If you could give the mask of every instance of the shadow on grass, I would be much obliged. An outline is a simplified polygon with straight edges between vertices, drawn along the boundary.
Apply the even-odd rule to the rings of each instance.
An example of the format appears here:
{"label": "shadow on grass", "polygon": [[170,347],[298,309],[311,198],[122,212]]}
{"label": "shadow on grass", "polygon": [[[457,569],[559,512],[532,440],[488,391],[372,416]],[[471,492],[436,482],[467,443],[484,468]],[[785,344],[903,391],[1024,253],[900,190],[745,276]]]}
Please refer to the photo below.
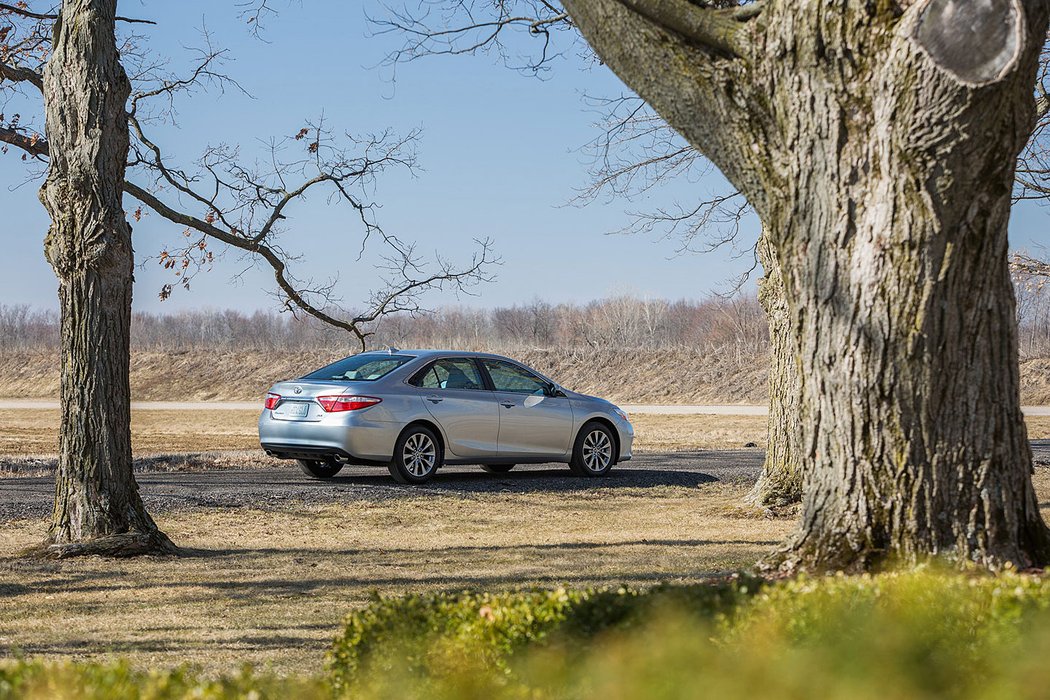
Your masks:
{"label": "shadow on grass", "polygon": [[[492,587],[513,588],[523,585],[543,585],[585,580],[590,585],[618,585],[625,582],[660,582],[681,577],[702,579],[725,574],[721,571],[676,568],[675,572],[653,571],[652,562],[660,557],[681,556],[680,551],[673,554],[643,551],[647,548],[687,548],[721,546],[767,549],[779,543],[775,540],[640,539],[617,542],[581,542],[483,546],[467,545],[438,548],[362,548],[340,549],[305,548],[219,549],[183,549],[183,555],[190,558],[217,559],[227,558],[246,562],[258,557],[291,557],[302,576],[241,580],[201,578],[199,573],[185,579],[164,580],[139,584],[144,592],[186,590],[195,598],[201,589],[246,596],[299,594],[332,587],[368,590],[387,587],[424,586],[452,590]],[[105,592],[124,585],[106,570],[60,574],[11,591],[9,597],[35,593],[92,593]],[[335,556],[371,566],[389,559],[389,567],[412,566],[404,575],[353,575],[317,576],[313,570],[319,562],[331,564]],[[625,570],[621,561],[619,570],[612,572],[590,570],[601,564],[604,550],[615,550],[630,547],[640,548],[637,570]],[[557,559],[560,554],[565,571],[539,573],[506,566],[506,558],[530,567],[536,559]],[[485,575],[471,571],[500,561],[508,573]],[[594,552],[594,559],[581,560],[573,557],[572,552]],[[462,573],[442,571],[445,567],[457,567]]]}
{"label": "shadow on grass", "polygon": [[626,547],[695,547],[725,545],[754,546],[773,546],[779,544],[779,540],[744,540],[676,539],[638,539],[612,542],[579,542],[503,545],[460,545],[427,548],[383,547],[337,549],[319,548],[236,548],[209,550],[205,549],[183,549],[185,556],[206,558],[213,557],[258,555],[327,556],[360,556],[373,555],[394,556],[509,553],[524,551],[564,551],[610,549]]}
{"label": "shadow on grass", "polygon": [[[222,593],[231,598],[255,598],[259,596],[293,596],[333,588],[358,589],[364,593],[374,590],[388,588],[402,592],[412,589],[406,587],[424,586],[433,590],[458,591],[473,589],[516,589],[522,587],[559,585],[567,582],[592,586],[615,586],[627,583],[662,583],[672,579],[710,579],[723,577],[727,571],[696,570],[692,571],[661,572],[643,571],[584,574],[552,574],[460,575],[434,574],[376,577],[328,576],[240,581],[222,580],[167,581],[140,585],[142,591],[176,591],[182,589],[191,589],[190,599],[199,601],[201,589]],[[67,593],[95,593],[113,590],[114,585],[86,585],[62,586],[61,591]],[[99,579],[108,580],[106,576],[100,574]],[[186,602],[176,599],[171,602]]]}

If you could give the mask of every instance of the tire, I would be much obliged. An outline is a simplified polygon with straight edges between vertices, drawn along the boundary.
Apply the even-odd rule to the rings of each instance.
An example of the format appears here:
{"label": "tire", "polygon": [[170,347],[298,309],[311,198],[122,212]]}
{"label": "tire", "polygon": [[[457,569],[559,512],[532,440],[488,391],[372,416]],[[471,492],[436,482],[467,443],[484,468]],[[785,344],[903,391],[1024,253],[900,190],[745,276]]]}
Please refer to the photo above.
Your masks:
{"label": "tire", "polygon": [[511,464],[485,464],[481,466],[483,470],[489,473],[498,474],[507,473],[517,465]]}
{"label": "tire", "polygon": [[604,476],[612,468],[616,458],[615,452],[616,442],[612,431],[602,423],[591,422],[584,425],[577,436],[569,465],[572,472],[577,476],[592,477]]}
{"label": "tire", "polygon": [[304,474],[312,478],[321,479],[328,479],[333,477],[342,469],[343,465],[333,460],[297,460]]}
{"label": "tire", "polygon": [[443,451],[441,443],[433,431],[426,427],[418,425],[406,429],[399,437],[396,443],[393,458],[388,467],[391,476],[398,482],[404,484],[422,484],[428,481],[443,463]]}

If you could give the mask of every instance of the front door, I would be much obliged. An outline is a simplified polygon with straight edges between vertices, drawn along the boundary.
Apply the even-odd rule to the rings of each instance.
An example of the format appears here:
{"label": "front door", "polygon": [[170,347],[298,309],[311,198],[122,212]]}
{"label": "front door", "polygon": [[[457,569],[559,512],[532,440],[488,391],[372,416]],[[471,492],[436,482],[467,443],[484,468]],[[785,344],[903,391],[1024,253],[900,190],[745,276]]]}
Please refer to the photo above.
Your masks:
{"label": "front door", "polygon": [[566,456],[570,449],[573,415],[569,399],[563,396],[550,396],[550,384],[526,369],[515,364],[483,357],[482,362],[493,384],[500,417],[499,438],[499,457],[504,458],[560,459]]}

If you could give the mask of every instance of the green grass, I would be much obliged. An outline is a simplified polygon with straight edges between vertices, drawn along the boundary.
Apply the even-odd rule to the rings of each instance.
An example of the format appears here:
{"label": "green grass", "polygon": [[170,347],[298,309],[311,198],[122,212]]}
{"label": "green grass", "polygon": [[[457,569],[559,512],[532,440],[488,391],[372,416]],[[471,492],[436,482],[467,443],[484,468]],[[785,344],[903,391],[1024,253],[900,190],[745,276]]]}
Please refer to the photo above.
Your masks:
{"label": "green grass", "polygon": [[1050,693],[1050,583],[1030,575],[964,575],[927,569],[908,573],[798,580],[769,584],[742,577],[707,586],[445,594],[378,599],[350,616],[328,656],[329,672],[322,677],[281,679],[248,671],[219,680],[203,678],[188,668],[141,674],[124,665],[56,664],[15,660],[0,668],[0,698],[354,697],[359,698],[745,698],[1038,698]]}

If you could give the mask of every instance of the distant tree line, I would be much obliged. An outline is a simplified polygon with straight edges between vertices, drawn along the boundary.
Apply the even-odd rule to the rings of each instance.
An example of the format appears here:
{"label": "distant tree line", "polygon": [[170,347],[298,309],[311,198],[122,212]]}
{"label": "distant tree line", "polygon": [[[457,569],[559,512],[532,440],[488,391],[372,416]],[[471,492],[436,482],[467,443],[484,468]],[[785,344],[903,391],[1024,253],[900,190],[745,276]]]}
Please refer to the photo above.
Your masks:
{"label": "distant tree line", "polygon": [[[371,347],[441,347],[471,349],[551,347],[609,349],[733,348],[747,355],[765,351],[768,340],[767,322],[753,294],[733,297],[674,301],[621,296],[580,304],[556,304],[540,301],[488,309],[449,306],[430,313],[387,317],[378,324],[369,340]],[[307,316],[263,311],[248,313],[230,309],[187,311],[164,314],[136,312],[132,319],[131,342],[133,349],[164,351],[205,350],[283,350],[344,346],[354,350],[356,338]],[[21,305],[0,305],[0,352],[51,349],[59,343],[58,312]]]}
{"label": "distant tree line", "polygon": [[[368,340],[371,347],[432,347],[486,350],[523,348],[622,349],[708,349],[748,356],[768,351],[768,325],[755,296],[742,294],[729,298],[715,297],[701,301],[652,299],[624,295],[580,304],[557,304],[541,301],[484,309],[451,305],[426,314],[387,317]],[[346,347],[348,352],[357,351],[357,341],[344,332],[309,317],[266,311],[249,313],[228,309],[133,314],[131,336],[133,349],[144,351],[233,350],[287,350]],[[58,312],[24,305],[0,305],[0,352],[45,350],[57,347],[59,341]],[[1021,358],[1050,357],[1050,286],[1029,280],[1017,281]]]}
{"label": "distant tree line", "polygon": [[1050,357],[1050,286],[1046,285],[1047,278],[1037,276],[1027,277],[1016,272],[1017,312],[1019,323],[1019,350],[1021,358],[1042,357]]}

